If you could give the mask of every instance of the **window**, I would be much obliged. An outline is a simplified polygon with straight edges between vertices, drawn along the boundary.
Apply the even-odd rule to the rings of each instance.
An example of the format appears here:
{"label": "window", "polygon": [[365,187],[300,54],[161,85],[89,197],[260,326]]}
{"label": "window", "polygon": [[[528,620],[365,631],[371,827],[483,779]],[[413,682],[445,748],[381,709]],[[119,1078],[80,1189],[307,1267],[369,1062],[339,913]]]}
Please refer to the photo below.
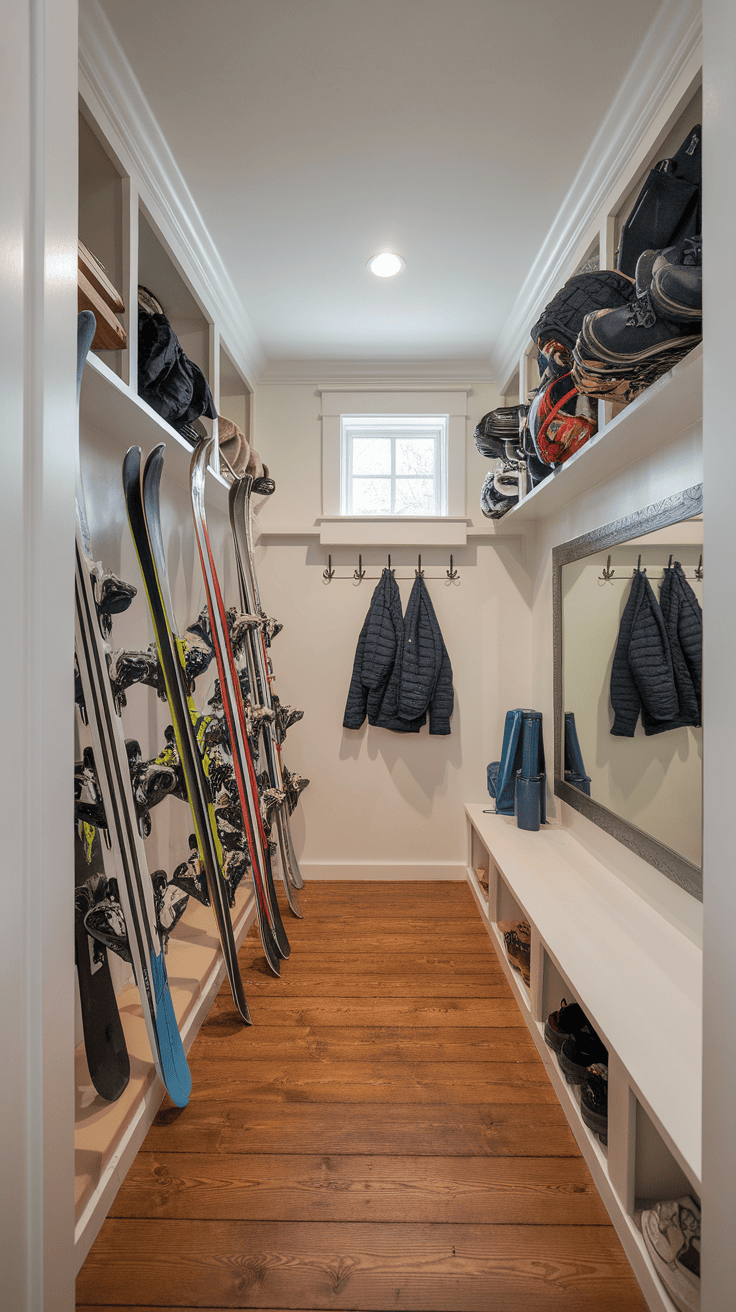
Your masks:
{"label": "window", "polygon": [[448,490],[448,415],[406,414],[343,415],[340,419],[341,488],[340,493],[340,513],[344,515],[367,516],[447,516]]}

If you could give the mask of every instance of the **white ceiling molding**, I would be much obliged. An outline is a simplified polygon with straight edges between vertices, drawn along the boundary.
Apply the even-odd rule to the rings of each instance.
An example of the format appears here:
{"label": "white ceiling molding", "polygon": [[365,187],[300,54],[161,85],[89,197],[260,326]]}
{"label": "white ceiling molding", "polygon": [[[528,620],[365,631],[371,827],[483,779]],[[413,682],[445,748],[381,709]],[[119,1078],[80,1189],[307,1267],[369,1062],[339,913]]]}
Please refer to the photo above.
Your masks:
{"label": "white ceiling molding", "polygon": [[[542,309],[568,277],[592,224],[666,102],[674,86],[697,61],[702,34],[702,9],[699,0],[664,0],[661,5],[589,149],[521,289],[507,321],[490,354],[491,373],[504,387],[514,374],[532,326]],[[531,165],[526,203],[533,203],[534,173]],[[584,113],[584,106],[578,104],[573,112]],[[595,57],[605,58],[604,48]],[[554,147],[548,165],[554,162]]]}
{"label": "white ceiling molding", "polygon": [[198,292],[220,327],[235,361],[251,382],[257,381],[266,363],[265,353],[231,281],[179,167],[110,24],[97,0],[82,0],[79,9],[79,69],[120,138],[139,176],[144,200],[146,189],[163,216],[199,284]]}
{"label": "white ceiling molding", "polygon": [[488,358],[455,359],[429,359],[359,360],[331,360],[327,359],[305,360],[294,359],[270,360],[260,377],[260,384],[303,386],[313,384],[317,378],[328,384],[392,386],[435,385],[447,382],[450,387],[460,383],[493,382]]}

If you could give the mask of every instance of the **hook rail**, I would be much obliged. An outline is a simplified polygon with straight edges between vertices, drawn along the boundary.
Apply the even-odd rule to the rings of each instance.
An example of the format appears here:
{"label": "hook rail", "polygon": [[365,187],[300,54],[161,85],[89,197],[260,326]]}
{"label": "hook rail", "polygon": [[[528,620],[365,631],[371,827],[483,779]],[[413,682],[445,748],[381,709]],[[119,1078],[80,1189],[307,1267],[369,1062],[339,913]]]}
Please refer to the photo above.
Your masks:
{"label": "hook rail", "polygon": [[[366,579],[370,581],[378,581],[387,570],[396,579],[396,567],[391,565],[391,555],[387,554],[387,564],[379,574],[369,574],[363,566],[361,553],[358,558],[358,565],[351,574],[338,574],[332,564],[331,554],[328,554],[328,566],[323,571],[323,578],[325,582],[340,581],[350,581],[359,583]],[[455,583],[459,582],[459,571],[454,565],[454,558],[451,553],[449,560],[449,566],[443,574],[427,574],[422,566],[422,557],[420,553],[417,558],[417,564],[412,574],[407,574],[398,576],[400,580],[420,577],[424,579],[451,582]]]}

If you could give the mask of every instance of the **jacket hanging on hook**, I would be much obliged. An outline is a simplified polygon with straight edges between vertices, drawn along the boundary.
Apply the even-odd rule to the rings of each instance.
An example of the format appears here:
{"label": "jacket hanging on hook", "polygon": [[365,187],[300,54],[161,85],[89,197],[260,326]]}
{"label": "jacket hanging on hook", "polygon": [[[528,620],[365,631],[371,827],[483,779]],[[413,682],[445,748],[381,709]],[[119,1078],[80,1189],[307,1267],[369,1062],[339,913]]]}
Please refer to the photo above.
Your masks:
{"label": "jacket hanging on hook", "polygon": [[399,589],[390,571],[384,571],[372,599],[358,642],[343,723],[346,728],[361,728],[367,713],[369,724],[402,733],[417,733],[426,722],[428,713],[430,734],[448,735],[454,700],[451,664],[424,580],[418,576],[415,580],[405,616],[402,620]]}

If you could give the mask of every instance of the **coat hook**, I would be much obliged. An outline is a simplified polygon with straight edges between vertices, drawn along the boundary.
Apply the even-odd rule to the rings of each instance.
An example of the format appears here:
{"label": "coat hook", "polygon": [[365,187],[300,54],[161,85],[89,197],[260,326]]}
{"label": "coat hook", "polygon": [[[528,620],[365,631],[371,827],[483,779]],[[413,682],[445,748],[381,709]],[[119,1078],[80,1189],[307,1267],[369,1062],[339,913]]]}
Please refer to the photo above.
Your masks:
{"label": "coat hook", "polygon": [[354,572],[353,576],[356,580],[360,582],[365,577],[366,571],[362,567],[362,555],[359,554],[359,563],[358,567]]}
{"label": "coat hook", "polygon": [[701,552],[699,559],[699,562],[697,567],[694,572],[695,578],[701,581],[703,580],[703,557]]}
{"label": "coat hook", "polygon": [[607,558],[607,563],[600,576],[599,579],[603,581],[611,581],[615,573],[615,570],[611,568],[611,555],[609,554]]}
{"label": "coat hook", "polygon": [[392,555],[388,554],[388,569],[389,573],[394,574],[394,570],[392,570],[391,565],[391,556]]}
{"label": "coat hook", "polygon": [[673,558],[673,554],[670,554],[667,569],[671,569],[672,565]]}
{"label": "coat hook", "polygon": [[424,571],[422,570],[421,559],[421,553],[418,556],[418,563],[417,567],[415,571],[415,576],[424,578]]}
{"label": "coat hook", "polygon": [[328,555],[328,567],[323,572],[323,579],[326,581],[331,581],[335,574],[335,570],[332,568],[331,561],[331,555]]}
{"label": "coat hook", "polygon": [[451,553],[450,558],[450,568],[446,571],[446,575],[449,580],[454,581],[458,578],[458,571],[453,566],[453,556]]}
{"label": "coat hook", "polygon": [[639,572],[641,567],[641,554],[639,554],[637,563],[636,572]]}

